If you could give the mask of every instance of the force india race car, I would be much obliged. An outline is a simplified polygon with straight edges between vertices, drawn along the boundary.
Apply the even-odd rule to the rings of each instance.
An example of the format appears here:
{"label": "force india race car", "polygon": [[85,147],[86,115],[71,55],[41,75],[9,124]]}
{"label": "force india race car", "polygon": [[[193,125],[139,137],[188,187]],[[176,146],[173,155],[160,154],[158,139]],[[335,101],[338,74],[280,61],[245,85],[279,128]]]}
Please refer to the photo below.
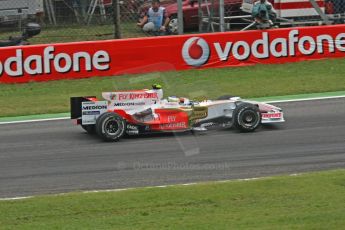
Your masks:
{"label": "force india race car", "polygon": [[223,128],[234,127],[243,132],[253,132],[260,124],[284,122],[282,109],[272,105],[253,101],[244,100],[238,97],[227,96],[223,96],[216,100],[192,101],[186,98],[169,97],[163,100],[163,91],[159,85],[153,85],[153,89],[149,90],[120,91],[114,92],[103,92],[102,97],[106,100],[99,100],[95,97],[71,97],[71,119],[75,120],[77,124],[91,134],[95,133],[106,141],[117,141],[126,134],[131,135],[136,135],[144,133],[161,132],[194,131],[203,131],[215,127]]}

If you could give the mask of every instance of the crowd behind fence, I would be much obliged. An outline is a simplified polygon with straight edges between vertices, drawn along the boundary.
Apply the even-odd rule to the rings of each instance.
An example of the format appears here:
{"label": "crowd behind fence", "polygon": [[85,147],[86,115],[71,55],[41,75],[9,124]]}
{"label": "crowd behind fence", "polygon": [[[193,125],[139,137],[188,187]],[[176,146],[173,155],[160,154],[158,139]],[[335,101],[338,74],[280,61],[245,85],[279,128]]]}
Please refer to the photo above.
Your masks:
{"label": "crowd behind fence", "polygon": [[[120,37],[124,38],[152,36],[152,34],[145,33],[136,25],[143,15],[149,8],[151,4],[149,0],[0,0],[0,40],[20,33],[27,22],[38,22],[42,27],[42,34],[32,39],[32,43],[46,43],[111,39],[115,37]],[[183,33],[230,31],[242,30],[253,21],[250,10],[253,0],[181,0],[181,10],[183,18]],[[345,22],[345,0],[289,0],[269,0],[276,8],[281,27],[288,26],[333,24]],[[172,30],[171,34],[175,34],[179,31],[175,29],[182,24],[178,21],[179,5],[176,0],[161,0],[161,5],[165,7],[171,20],[169,26]]]}

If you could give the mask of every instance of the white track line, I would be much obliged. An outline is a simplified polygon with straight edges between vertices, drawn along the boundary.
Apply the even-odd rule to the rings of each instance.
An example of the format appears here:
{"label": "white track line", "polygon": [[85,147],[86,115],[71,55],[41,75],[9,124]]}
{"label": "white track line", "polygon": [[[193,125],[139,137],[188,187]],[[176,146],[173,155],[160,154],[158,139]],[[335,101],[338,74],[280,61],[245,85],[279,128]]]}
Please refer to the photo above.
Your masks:
{"label": "white track line", "polygon": [[[198,182],[181,184],[163,185],[154,186],[140,187],[125,188],[117,189],[92,190],[87,191],[83,191],[80,193],[84,194],[95,193],[118,192],[131,190],[140,189],[148,189],[161,188],[165,188],[179,186],[190,186],[203,184],[208,183],[214,183],[216,184],[221,183],[225,183],[243,181],[251,181],[258,180],[271,179],[275,177],[273,176],[268,176],[266,177],[258,177],[250,178],[238,179],[228,180],[212,181]],[[4,198],[0,198],[0,201],[7,201],[22,200],[27,199],[34,198],[37,196],[28,196],[24,197],[18,197]],[[61,196],[70,194],[68,193],[59,193],[57,194],[51,194],[39,195],[42,196]],[[295,174],[290,174],[286,176],[293,177],[301,175],[309,173],[293,173]]]}
{"label": "white track line", "polygon": [[65,120],[70,119],[70,117],[62,117],[60,118],[52,118],[38,119],[26,120],[16,121],[0,122],[0,125],[7,124],[13,124],[26,123],[41,122],[48,121]]}
{"label": "white track line", "polygon": [[25,197],[20,197],[6,198],[0,198],[0,201],[9,201],[16,200],[20,200],[32,198],[35,196],[27,196]]}
{"label": "white track line", "polygon": [[266,101],[263,103],[280,103],[293,102],[308,101],[319,100],[332,99],[345,98],[345,95],[341,95],[343,96],[334,96],[318,97],[312,98],[296,99],[279,100],[273,101]]}
{"label": "white track line", "polygon": [[[266,101],[262,101],[265,103],[282,103],[293,102],[308,101],[319,100],[330,99],[345,98],[345,95],[341,95],[343,96],[332,96],[318,97],[299,99],[294,99],[280,100]],[[0,125],[9,124],[27,123],[38,122],[48,121],[65,120],[70,119],[70,117],[63,117],[59,118],[54,118],[38,119],[26,120],[16,121],[0,122]]]}

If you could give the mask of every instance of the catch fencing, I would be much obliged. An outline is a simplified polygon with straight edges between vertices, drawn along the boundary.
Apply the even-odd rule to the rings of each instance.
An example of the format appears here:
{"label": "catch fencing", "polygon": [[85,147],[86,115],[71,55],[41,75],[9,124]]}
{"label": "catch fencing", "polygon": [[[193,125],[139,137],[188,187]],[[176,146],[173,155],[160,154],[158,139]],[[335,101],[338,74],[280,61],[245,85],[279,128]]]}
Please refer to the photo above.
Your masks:
{"label": "catch fencing", "polygon": [[[116,38],[146,37],[154,35],[143,32],[137,24],[151,5],[149,0],[0,0],[0,39],[5,39],[11,36],[18,36],[27,22],[38,22],[42,27],[42,34],[30,40],[33,44],[79,41],[102,40]],[[224,31],[236,31],[246,29],[255,30],[255,27],[248,27],[253,21],[251,14],[251,8],[254,0],[161,0],[161,5],[166,8],[167,13],[171,20],[169,26],[171,35],[188,33],[204,33]],[[319,25],[341,24],[345,23],[345,0],[270,0],[277,12],[277,26],[284,27]]]}

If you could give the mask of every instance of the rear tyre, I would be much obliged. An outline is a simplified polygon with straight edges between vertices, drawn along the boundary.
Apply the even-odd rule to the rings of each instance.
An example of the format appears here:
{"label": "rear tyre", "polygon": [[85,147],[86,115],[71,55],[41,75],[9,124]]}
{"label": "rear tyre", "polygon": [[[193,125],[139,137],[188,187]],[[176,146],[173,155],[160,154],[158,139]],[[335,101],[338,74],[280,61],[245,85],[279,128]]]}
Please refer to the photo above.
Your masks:
{"label": "rear tyre", "polygon": [[261,121],[261,115],[258,107],[254,105],[247,103],[242,103],[237,106],[234,111],[233,116],[233,123],[234,127],[243,132],[252,132],[260,125]]}
{"label": "rear tyre", "polygon": [[103,140],[108,141],[118,141],[125,134],[126,126],[126,122],[122,117],[117,114],[113,112],[106,112],[97,118],[96,123],[96,131],[97,135],[101,137]]}
{"label": "rear tyre", "polygon": [[95,125],[81,125],[81,126],[88,134],[92,135],[96,134],[96,130]]}

